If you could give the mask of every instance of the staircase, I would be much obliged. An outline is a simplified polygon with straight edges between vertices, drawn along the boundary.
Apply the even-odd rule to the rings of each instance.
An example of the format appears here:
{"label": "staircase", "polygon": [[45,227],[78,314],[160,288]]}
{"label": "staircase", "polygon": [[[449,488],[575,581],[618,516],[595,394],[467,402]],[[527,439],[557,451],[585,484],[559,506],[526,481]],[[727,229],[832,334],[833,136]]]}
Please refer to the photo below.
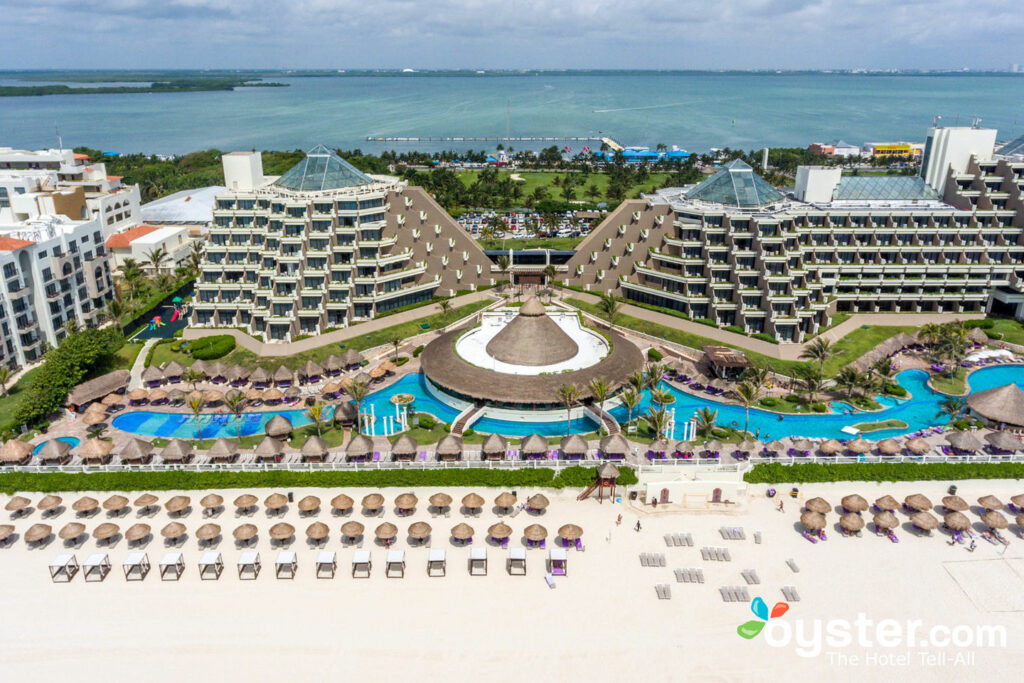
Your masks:
{"label": "staircase", "polygon": [[603,426],[609,435],[612,435],[621,433],[621,429],[619,424],[615,418],[601,407],[594,405],[586,406],[586,414],[597,423]]}
{"label": "staircase", "polygon": [[478,405],[472,405],[460,413],[453,422],[450,433],[455,436],[461,437],[466,429],[468,428],[483,415],[486,406]]}

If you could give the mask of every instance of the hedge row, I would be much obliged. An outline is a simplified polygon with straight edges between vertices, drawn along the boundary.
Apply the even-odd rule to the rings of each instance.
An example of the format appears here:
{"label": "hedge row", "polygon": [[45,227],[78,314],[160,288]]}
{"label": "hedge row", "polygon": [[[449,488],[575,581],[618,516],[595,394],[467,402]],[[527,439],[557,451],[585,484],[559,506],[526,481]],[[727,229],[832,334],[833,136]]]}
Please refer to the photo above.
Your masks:
{"label": "hedge row", "polygon": [[[595,469],[576,466],[556,471],[550,468],[497,470],[493,469],[469,469],[326,471],[305,472],[285,471],[242,472],[224,471],[203,472],[181,471],[157,472],[133,471],[88,473],[37,473],[13,472],[0,475],[0,491],[9,494],[16,492],[137,491],[307,487],[333,488],[352,487],[443,487],[447,486],[581,488],[590,484],[595,476]],[[635,471],[623,465],[619,482],[623,486],[637,483]]]}
{"label": "hedge row", "polygon": [[809,463],[789,465],[774,463],[756,465],[743,476],[747,483],[779,484],[794,483],[800,484],[845,481],[895,482],[900,481],[949,481],[975,479],[1024,479],[1024,463],[903,463],[871,463],[825,464]]}
{"label": "hedge row", "polygon": [[235,349],[235,338],[231,335],[214,335],[204,337],[189,342],[189,350],[192,357],[199,360],[213,360],[221,358]]}

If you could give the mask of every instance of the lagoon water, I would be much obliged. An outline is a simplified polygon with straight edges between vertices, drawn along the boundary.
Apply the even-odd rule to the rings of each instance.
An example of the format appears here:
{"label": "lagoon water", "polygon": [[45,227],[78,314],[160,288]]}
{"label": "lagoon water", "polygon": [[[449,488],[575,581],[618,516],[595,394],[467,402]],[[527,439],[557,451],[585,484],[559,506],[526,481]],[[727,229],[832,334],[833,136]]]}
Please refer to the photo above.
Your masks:
{"label": "lagoon water", "polygon": [[[316,143],[375,152],[387,149],[491,148],[497,143],[367,143],[366,136],[504,136],[610,136],[625,144],[668,144],[699,152],[715,147],[804,146],[813,141],[840,138],[852,143],[891,140],[922,140],[934,116],[942,114],[944,125],[968,124],[973,114],[1000,131],[1000,140],[1024,134],[1024,75],[1004,74],[907,75],[699,73],[593,74],[577,72],[564,75],[476,76],[372,76],[270,79],[290,84],[288,88],[241,88],[232,92],[85,95],[0,98],[0,145],[30,148],[57,146],[56,126],[69,146],[83,145],[119,152],[180,153],[213,147],[224,150],[308,148]],[[568,143],[576,151],[586,143]]]}

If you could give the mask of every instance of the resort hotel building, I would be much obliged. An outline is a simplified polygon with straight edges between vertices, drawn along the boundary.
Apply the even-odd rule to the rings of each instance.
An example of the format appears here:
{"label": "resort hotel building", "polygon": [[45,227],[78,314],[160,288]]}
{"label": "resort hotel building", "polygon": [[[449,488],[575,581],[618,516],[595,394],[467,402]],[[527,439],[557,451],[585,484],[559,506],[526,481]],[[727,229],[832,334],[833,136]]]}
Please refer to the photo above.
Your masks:
{"label": "resort hotel building", "polygon": [[216,196],[211,227],[191,321],[193,326],[240,327],[267,341],[289,341],[349,325],[401,307],[491,284],[501,275],[469,234],[421,189],[408,187],[395,177],[366,175],[323,146],[316,146],[297,165],[278,178],[264,177],[259,152],[224,154],[225,192]]}
{"label": "resort hotel building", "polygon": [[[742,160],[730,162],[698,185],[661,190],[642,201],[626,202],[580,244],[574,257],[562,268],[571,284],[670,309],[720,327],[734,327],[748,334],[764,333],[781,342],[800,342],[828,326],[836,312],[983,312],[999,306],[1024,306],[1024,241],[1024,162],[995,155],[995,131],[975,128],[937,128],[930,130],[922,164],[922,177],[843,175],[838,167],[800,167],[794,190],[786,194],[770,185]],[[1000,295],[1018,300],[999,305]]]}

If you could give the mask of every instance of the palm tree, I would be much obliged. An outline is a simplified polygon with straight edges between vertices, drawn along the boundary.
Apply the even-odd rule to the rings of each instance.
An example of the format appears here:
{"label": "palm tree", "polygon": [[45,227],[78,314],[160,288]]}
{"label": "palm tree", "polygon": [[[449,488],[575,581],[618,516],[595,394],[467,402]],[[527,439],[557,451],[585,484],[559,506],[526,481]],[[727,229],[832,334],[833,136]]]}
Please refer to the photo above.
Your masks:
{"label": "palm tree", "polygon": [[361,419],[361,405],[363,401],[370,392],[369,384],[365,382],[353,381],[348,388],[348,392],[356,404],[357,412],[357,433],[361,433],[362,422]]}
{"label": "palm tree", "polygon": [[647,423],[655,439],[660,439],[666,430],[669,420],[668,414],[664,406],[656,410],[652,407],[649,411],[643,418]]}
{"label": "palm tree", "polygon": [[657,387],[651,388],[651,396],[652,402],[657,404],[660,408],[666,404],[671,402],[671,394],[668,390]]}
{"label": "palm tree", "polygon": [[186,402],[195,419],[196,427],[196,436],[197,440],[201,440],[201,428],[199,420],[201,412],[205,402],[202,396],[189,396]]}
{"label": "palm tree", "polygon": [[6,366],[0,366],[0,395],[7,396],[7,383],[10,379],[11,373],[10,367]]}
{"label": "palm tree", "polygon": [[204,251],[203,242],[199,240],[193,240],[191,244],[191,249],[189,255],[189,262],[191,269],[198,272],[201,265]]}
{"label": "palm tree", "polygon": [[622,391],[620,395],[621,401],[627,408],[628,413],[627,420],[627,424],[632,421],[632,411],[636,408],[640,401],[640,395],[634,388],[630,387]]}
{"label": "palm tree", "polygon": [[[500,254],[497,258],[496,264],[499,270],[503,277],[503,281],[504,283],[504,276],[509,272],[510,262],[508,256],[504,254]],[[505,285],[503,284],[501,286],[501,290],[503,290]]]}
{"label": "palm tree", "polygon": [[396,337],[392,337],[389,342],[393,347],[394,350],[393,359],[397,361],[399,348],[403,340],[402,338]]}
{"label": "palm tree", "polygon": [[647,379],[641,371],[635,371],[628,377],[628,382],[637,393],[638,395],[642,393],[643,390],[647,388]]}
{"label": "palm tree", "polygon": [[749,425],[749,411],[751,406],[756,403],[760,395],[760,391],[758,387],[748,382],[742,382],[735,388],[734,393],[736,400],[743,406],[745,413],[744,433],[746,433]]}
{"label": "palm tree", "polygon": [[665,365],[657,362],[648,362],[644,368],[644,375],[646,379],[646,386],[652,390],[656,388],[661,381],[666,369]]}
{"label": "palm tree", "polygon": [[835,383],[838,387],[846,389],[846,397],[850,398],[854,389],[861,385],[863,379],[861,374],[854,368],[850,366],[845,366],[840,369],[835,378]]}
{"label": "palm tree", "polygon": [[705,436],[710,435],[715,426],[718,412],[707,407],[702,407],[697,410],[694,416],[694,420],[696,424],[696,431],[698,435]]}
{"label": "palm tree", "polygon": [[235,417],[236,421],[237,435],[239,445],[241,445],[241,419],[246,403],[245,395],[239,391],[231,391],[225,396],[224,401],[226,406]]}
{"label": "palm tree", "polygon": [[317,400],[307,409],[307,414],[313,422],[318,437],[321,436],[321,429],[326,412],[326,405],[323,401]]}
{"label": "palm tree", "polygon": [[554,265],[548,263],[543,272],[546,280],[548,291],[548,299],[550,303],[554,285],[554,280],[557,274],[557,270]]}
{"label": "palm tree", "polygon": [[763,390],[767,385],[773,371],[770,366],[751,366],[746,369],[741,376],[741,380],[750,383],[759,390]]}
{"label": "palm tree", "polygon": [[817,395],[821,390],[823,383],[821,376],[816,370],[807,370],[797,379],[797,383],[800,389],[808,394],[809,401],[812,403],[816,402]]}
{"label": "palm tree", "polygon": [[[588,387],[589,391],[593,394],[596,406],[603,411],[605,403],[611,391],[611,387],[608,381],[604,378],[595,378],[590,381]],[[603,421],[599,426],[599,434],[603,434],[604,426]]]}
{"label": "palm tree", "polygon": [[614,326],[616,320],[619,314],[621,307],[621,303],[609,294],[602,295],[598,306],[604,317],[608,320],[609,326]]}
{"label": "palm tree", "polygon": [[140,283],[143,277],[142,269],[134,259],[126,258],[123,262],[121,268],[122,276],[128,292],[129,301],[132,301]]}
{"label": "palm tree", "polygon": [[954,420],[966,409],[966,401],[961,397],[949,397],[940,404],[940,408],[936,415],[938,417],[948,415],[950,420]]}
{"label": "palm tree", "polygon": [[182,380],[187,384],[191,385],[193,391],[195,391],[198,382],[203,379],[203,375],[191,367],[185,369],[182,375]]}
{"label": "palm tree", "polygon": [[167,251],[162,247],[156,247],[156,248],[149,250],[145,253],[146,261],[153,269],[155,275],[159,275],[164,264],[169,257]]}
{"label": "palm tree", "polygon": [[880,392],[884,394],[893,377],[894,374],[890,360],[886,357],[875,361],[872,366],[873,374],[877,376],[877,386]]}
{"label": "palm tree", "polygon": [[937,323],[928,323],[921,327],[918,333],[918,337],[924,342],[934,344],[942,337],[942,325]]}
{"label": "palm tree", "polygon": [[819,364],[819,374],[824,375],[824,364],[828,358],[836,354],[831,341],[824,337],[818,337],[805,346],[798,359],[804,360],[817,361]]}
{"label": "palm tree", "polygon": [[581,390],[576,384],[562,384],[557,391],[558,398],[567,411],[566,436],[570,435],[571,429],[571,411],[581,396]]}
{"label": "palm tree", "polygon": [[448,317],[452,309],[450,298],[445,298],[440,301],[439,304],[445,323],[447,323]]}
{"label": "palm tree", "polygon": [[118,292],[113,297],[107,301],[106,305],[99,312],[99,316],[110,321],[116,325],[123,315],[127,312],[127,308],[122,298]]}

